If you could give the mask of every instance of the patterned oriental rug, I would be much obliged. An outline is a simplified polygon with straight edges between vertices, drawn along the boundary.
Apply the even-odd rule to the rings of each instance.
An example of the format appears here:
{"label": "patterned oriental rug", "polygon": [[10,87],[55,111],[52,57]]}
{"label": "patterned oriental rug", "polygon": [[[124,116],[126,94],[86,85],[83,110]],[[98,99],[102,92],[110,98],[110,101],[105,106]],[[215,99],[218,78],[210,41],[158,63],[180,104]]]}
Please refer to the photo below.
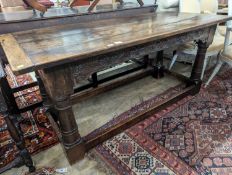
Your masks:
{"label": "patterned oriental rug", "polygon": [[[106,174],[131,175],[232,175],[232,82],[232,69],[230,69],[215,78],[211,85],[206,89],[201,89],[201,92],[195,96],[190,96],[184,99],[164,110],[156,114],[134,126],[122,133],[112,138],[93,149],[89,156],[99,162],[99,167],[105,170]],[[164,94],[146,101],[120,116],[122,118],[126,117],[130,114],[143,109],[160,99],[166,98],[167,94]],[[178,87],[175,88],[178,92]],[[86,137],[93,137],[91,135]]]}
{"label": "patterned oriental rug", "polygon": [[[39,152],[54,145],[54,144],[58,143],[58,139],[55,132],[52,128],[47,116],[45,114],[43,108],[36,108],[38,109],[24,113],[19,117],[17,118],[19,122],[25,138],[26,146],[31,154],[34,154]],[[7,130],[6,131],[6,126],[5,122],[3,118],[0,113],[0,173],[6,170],[11,166],[10,164],[14,161],[18,154],[18,151]],[[41,101],[41,97],[39,93],[38,87],[34,87],[14,94],[18,105],[21,108],[39,101]],[[32,82],[33,80],[30,74],[27,74],[20,76],[15,77],[8,66],[6,70],[8,76],[7,78],[9,82],[11,87],[15,87],[23,85]]]}

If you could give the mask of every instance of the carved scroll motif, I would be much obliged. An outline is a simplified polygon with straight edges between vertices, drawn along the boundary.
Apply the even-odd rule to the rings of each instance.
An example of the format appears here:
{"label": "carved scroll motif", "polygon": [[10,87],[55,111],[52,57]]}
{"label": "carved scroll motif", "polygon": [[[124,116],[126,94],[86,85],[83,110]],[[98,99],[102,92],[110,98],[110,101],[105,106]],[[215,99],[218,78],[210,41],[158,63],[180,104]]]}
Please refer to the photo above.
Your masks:
{"label": "carved scroll motif", "polygon": [[128,48],[106,54],[105,54],[90,58],[92,60],[85,63],[79,65],[73,66],[73,72],[75,79],[76,82],[86,80],[92,73],[96,72],[101,71],[115,65],[126,61],[132,59],[136,58],[140,58],[146,55],[148,55],[161,50],[164,50],[171,47],[172,46],[180,45],[194,40],[202,40],[207,39],[210,28],[206,28],[204,29],[198,30],[191,32],[178,35],[180,36],[171,37],[163,39],[153,42],[151,42]]}

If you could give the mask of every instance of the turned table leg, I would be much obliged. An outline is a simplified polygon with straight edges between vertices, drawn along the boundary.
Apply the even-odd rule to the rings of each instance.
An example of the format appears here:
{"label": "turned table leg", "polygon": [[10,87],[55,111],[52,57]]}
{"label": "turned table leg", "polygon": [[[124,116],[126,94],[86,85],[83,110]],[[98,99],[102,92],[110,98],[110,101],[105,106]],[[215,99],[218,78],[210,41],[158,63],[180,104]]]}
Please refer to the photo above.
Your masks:
{"label": "turned table leg", "polygon": [[196,57],[193,66],[190,78],[190,83],[187,84],[187,86],[194,84],[196,86],[194,90],[192,91],[192,95],[193,95],[197,94],[200,90],[202,82],[201,77],[201,75],[203,68],[204,61],[208,46],[207,43],[200,40],[200,41],[197,42],[198,48]]}
{"label": "turned table leg", "polygon": [[163,50],[159,51],[158,50],[156,61],[154,66],[154,70],[153,77],[159,79],[157,78],[161,78],[164,77],[164,73],[163,58]]}
{"label": "turned table leg", "polygon": [[43,106],[45,109],[45,111],[50,113],[56,123],[58,120],[58,113],[54,107],[52,103],[50,98],[49,97],[47,93],[44,85],[42,80],[39,75],[39,72],[37,71],[34,73],[36,74],[36,78],[38,83],[40,92],[43,102]]}
{"label": "turned table leg", "polygon": [[207,50],[209,46],[213,41],[214,36],[216,28],[216,26],[210,28],[208,38],[205,40],[200,40],[196,42],[198,46],[197,54],[193,66],[190,78],[190,82],[192,83],[188,83],[187,86],[192,85],[190,84],[195,84],[196,86],[195,90],[192,91],[192,95],[193,95],[199,92],[201,87],[202,82],[201,77],[202,72],[204,63]]}
{"label": "turned table leg", "polygon": [[54,68],[50,70],[48,69],[39,71],[39,75],[43,82],[45,89],[53,103],[54,107],[58,112],[58,118],[62,139],[63,145],[68,159],[71,165],[77,161],[84,157],[85,151],[84,144],[82,139],[79,133],[77,124],[74,115],[72,108],[71,100],[71,96],[74,92],[73,88],[74,86],[73,77],[71,69],[63,66],[63,67]]}
{"label": "turned table leg", "polygon": [[92,76],[93,86],[94,88],[98,87],[98,80],[97,73],[93,73]]}
{"label": "turned table leg", "polygon": [[200,41],[197,42],[198,48],[197,53],[194,64],[193,63],[193,68],[192,70],[190,79],[197,84],[200,84],[201,82],[201,75],[203,68],[203,66],[207,50],[208,46],[207,42],[204,42],[200,40]]}

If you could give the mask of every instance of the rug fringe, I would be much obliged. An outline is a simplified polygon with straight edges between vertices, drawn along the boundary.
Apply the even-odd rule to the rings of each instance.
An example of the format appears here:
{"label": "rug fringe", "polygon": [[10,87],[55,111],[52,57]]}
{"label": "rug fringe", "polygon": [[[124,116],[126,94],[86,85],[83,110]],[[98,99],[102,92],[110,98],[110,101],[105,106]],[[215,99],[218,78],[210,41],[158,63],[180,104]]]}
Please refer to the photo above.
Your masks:
{"label": "rug fringe", "polygon": [[96,166],[99,170],[107,175],[117,175],[117,173],[115,173],[113,169],[109,168],[112,167],[108,165],[101,157],[97,152],[95,149],[93,149],[87,153],[87,156],[89,159],[97,162],[97,166]]}

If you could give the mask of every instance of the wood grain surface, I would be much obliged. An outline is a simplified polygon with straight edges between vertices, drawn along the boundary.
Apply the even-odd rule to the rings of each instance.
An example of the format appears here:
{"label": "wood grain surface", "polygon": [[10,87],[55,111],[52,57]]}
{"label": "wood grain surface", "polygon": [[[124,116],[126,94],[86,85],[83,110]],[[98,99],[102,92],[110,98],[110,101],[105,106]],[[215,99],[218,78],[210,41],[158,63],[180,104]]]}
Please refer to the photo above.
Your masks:
{"label": "wood grain surface", "polygon": [[0,41],[1,47],[2,47],[10,65],[13,70],[23,69],[26,71],[30,71],[33,69],[34,65],[30,59],[18,43],[14,37],[10,34],[0,35]]}
{"label": "wood grain surface", "polygon": [[[173,36],[183,33],[193,31],[202,28],[211,26],[232,19],[232,17],[205,14],[175,13],[159,13],[155,14],[151,14],[125,18],[118,18],[86,23],[78,23],[72,24],[33,30],[15,33],[11,35],[3,36],[0,38],[8,38],[1,41],[2,45],[14,73],[18,74],[26,72],[30,70],[36,70],[64,64],[86,60],[94,56],[122,49]],[[12,50],[17,50],[17,52],[12,53]]]}

